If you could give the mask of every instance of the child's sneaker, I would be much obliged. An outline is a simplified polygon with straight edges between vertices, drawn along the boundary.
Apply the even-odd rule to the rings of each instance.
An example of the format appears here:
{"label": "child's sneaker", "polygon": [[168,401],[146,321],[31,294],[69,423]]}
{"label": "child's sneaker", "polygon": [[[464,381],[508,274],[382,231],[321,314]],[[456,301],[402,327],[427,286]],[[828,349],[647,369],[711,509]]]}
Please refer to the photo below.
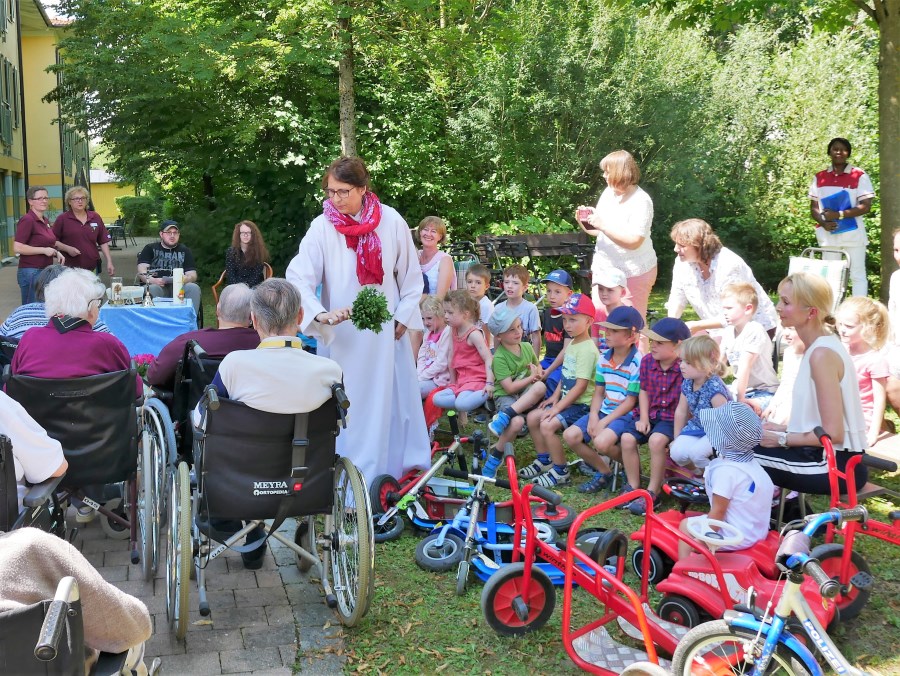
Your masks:
{"label": "child's sneaker", "polygon": [[484,476],[490,478],[496,478],[496,473],[500,465],[502,458],[499,458],[492,452],[488,457],[480,473]]}
{"label": "child's sneaker", "polygon": [[578,485],[577,490],[582,493],[596,493],[606,488],[610,483],[613,477],[612,473],[608,474],[604,474],[600,472],[595,472],[591,480]]}
{"label": "child's sneaker", "polygon": [[[628,503],[627,508],[632,514],[640,516],[645,516],[647,507],[646,504],[646,498],[640,497],[634,500],[630,503]],[[661,501],[661,497],[652,491],[649,492],[652,498],[654,511],[658,509]]]}
{"label": "child's sneaker", "polygon": [[532,480],[533,484],[547,488],[552,488],[560,485],[564,485],[570,483],[570,473],[567,471],[559,473],[556,468],[551,465],[550,469],[545,473],[538,476]]}
{"label": "child's sneaker", "polygon": [[523,479],[533,479],[546,473],[552,469],[552,462],[544,463],[536,459],[533,463],[517,471],[518,476]]}
{"label": "child's sneaker", "polygon": [[491,421],[488,425],[488,427],[491,433],[499,437],[506,429],[510,423],[510,419],[508,415],[502,411],[498,411],[493,417]]}
{"label": "child's sneaker", "polygon": [[597,473],[592,467],[582,460],[579,460],[574,466],[579,472],[581,474],[585,476],[592,477]]}
{"label": "child's sneaker", "polygon": [[[635,490],[630,484],[626,483],[622,485],[622,486],[619,492],[620,496],[634,491]],[[629,509],[630,502],[628,503],[620,504],[619,508],[624,509]]]}

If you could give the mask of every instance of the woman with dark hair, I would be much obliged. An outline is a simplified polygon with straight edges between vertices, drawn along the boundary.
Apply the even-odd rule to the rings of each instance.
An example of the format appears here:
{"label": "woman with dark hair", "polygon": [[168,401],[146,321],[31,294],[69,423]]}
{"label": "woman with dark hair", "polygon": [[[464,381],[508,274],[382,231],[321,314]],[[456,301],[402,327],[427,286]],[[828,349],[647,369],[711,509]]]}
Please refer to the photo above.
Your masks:
{"label": "woman with dark hair", "polygon": [[675,245],[676,258],[673,269],[672,284],[666,307],[670,317],[680,318],[689,303],[700,319],[686,322],[692,333],[707,331],[715,337],[726,324],[721,305],[721,293],[727,285],[744,282],[754,287],[759,303],[754,319],[768,331],[773,331],[778,324],[773,303],[756,280],[750,267],[735,253],[724,246],[709,224],[701,219],[693,218],[678,222],[673,226],[670,235]]}
{"label": "woman with dark hair", "polygon": [[[651,229],[654,210],[651,198],[639,185],[641,174],[638,166],[632,155],[624,150],[617,150],[604,157],[599,164],[608,187],[602,192],[595,208],[580,206],[576,212],[576,219],[584,232],[597,238],[591,269],[594,274],[614,268],[625,273],[631,303],[645,318],[651,291],[657,276],[657,258],[651,239]],[[599,308],[604,308],[595,289],[593,303]]]}
{"label": "woman with dark hair", "polygon": [[59,242],[45,214],[49,207],[49,193],[44,186],[30,186],[26,192],[26,199],[29,205],[29,211],[19,219],[16,228],[14,243],[14,253],[19,255],[17,278],[23,305],[34,302],[33,283],[41,270],[54,263],[65,264],[65,258],[57,249]]}
{"label": "woman with dark hair", "polygon": [[264,264],[269,262],[269,254],[258,226],[253,221],[243,220],[235,225],[231,245],[226,251],[225,262],[225,273],[226,285],[244,283],[253,288],[264,280],[265,276]]}
{"label": "woman with dark hair", "polygon": [[[409,226],[396,210],[381,203],[370,187],[369,171],[359,158],[342,157],[330,165],[321,182],[326,195],[322,215],[314,219],[300,245],[298,254],[289,264],[286,276],[300,291],[303,309],[302,332],[318,340],[318,354],[332,358],[343,368],[347,396],[351,402],[353,421],[337,439],[338,452],[350,458],[370,481],[382,473],[401,476],[405,470],[429,465],[429,444],[407,329],[424,330],[418,305],[424,289],[423,275]],[[382,332],[359,331],[348,321],[352,303],[363,286],[373,286],[385,294],[394,322],[386,323]],[[321,299],[317,298],[316,289],[321,284]]]}
{"label": "woman with dark hair", "polygon": [[870,178],[862,169],[850,165],[851,145],[846,138],[832,138],[828,145],[827,152],[832,166],[817,173],[812,180],[809,191],[811,215],[816,224],[816,236],[819,246],[844,250],[849,258],[853,296],[867,296],[866,260],[867,234],[862,216],[870,211],[875,194]]}

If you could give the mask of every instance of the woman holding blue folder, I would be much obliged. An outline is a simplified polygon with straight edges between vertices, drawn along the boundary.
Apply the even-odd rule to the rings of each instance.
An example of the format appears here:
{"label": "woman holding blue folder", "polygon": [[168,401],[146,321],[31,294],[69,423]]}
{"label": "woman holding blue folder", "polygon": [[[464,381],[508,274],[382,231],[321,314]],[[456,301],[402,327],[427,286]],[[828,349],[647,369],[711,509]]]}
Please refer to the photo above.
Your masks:
{"label": "woman holding blue folder", "polygon": [[845,138],[834,138],[829,142],[827,152],[831,160],[831,167],[817,173],[810,185],[811,215],[816,224],[816,235],[819,246],[840,249],[848,255],[850,262],[850,278],[852,285],[852,296],[867,296],[867,284],[865,259],[868,240],[862,216],[870,211],[875,194],[870,178],[863,170],[849,165],[848,160],[851,154],[851,143]]}

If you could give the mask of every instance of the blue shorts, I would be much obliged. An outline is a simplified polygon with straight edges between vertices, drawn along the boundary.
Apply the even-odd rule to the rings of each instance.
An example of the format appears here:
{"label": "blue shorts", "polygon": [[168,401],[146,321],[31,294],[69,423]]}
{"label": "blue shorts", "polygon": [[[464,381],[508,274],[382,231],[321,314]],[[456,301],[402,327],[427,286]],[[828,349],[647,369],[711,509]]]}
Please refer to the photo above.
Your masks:
{"label": "blue shorts", "polygon": [[557,415],[556,418],[561,424],[563,431],[584,416],[585,420],[590,410],[590,405],[577,403],[570,406]]}
{"label": "blue shorts", "polygon": [[[605,428],[614,432],[618,440],[626,429],[631,416],[626,416],[615,419]],[[582,432],[584,443],[591,444],[592,438],[587,431],[589,418],[589,412],[572,424],[579,428]]]}
{"label": "blue shorts", "polygon": [[[562,377],[562,367],[561,365],[548,375],[545,381],[546,387],[545,399],[550,398],[554,393]],[[545,357],[540,363],[542,369],[545,369],[551,365],[555,358]]]}
{"label": "blue shorts", "polygon": [[663,420],[651,421],[651,429],[649,434],[643,434],[636,429],[637,418],[627,417],[627,424],[621,434],[629,434],[635,438],[638,444],[643,444],[649,441],[650,436],[657,433],[662,434],[670,440],[674,439],[674,421],[667,421]]}

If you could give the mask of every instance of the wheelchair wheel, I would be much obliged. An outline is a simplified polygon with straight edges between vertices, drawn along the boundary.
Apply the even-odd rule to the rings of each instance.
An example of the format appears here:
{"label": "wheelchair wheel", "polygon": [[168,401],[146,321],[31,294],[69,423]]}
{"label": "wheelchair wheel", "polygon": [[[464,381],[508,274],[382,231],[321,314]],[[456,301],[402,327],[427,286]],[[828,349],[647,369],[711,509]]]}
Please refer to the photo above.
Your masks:
{"label": "wheelchair wheel", "polygon": [[[294,537],[294,542],[303,549],[312,554],[316,553],[315,547],[316,541],[315,531],[316,529],[316,517],[304,517],[297,520],[297,527]],[[300,572],[307,572],[312,568],[313,564],[299,555],[295,554],[295,558],[297,567]]]}
{"label": "wheelchair wheel", "polygon": [[[110,539],[125,540],[130,537],[130,529],[100,513],[99,518],[100,524],[103,531]],[[121,498],[116,497],[104,503],[103,507],[108,510],[127,519],[127,514],[124,510]],[[128,491],[127,486],[123,486],[123,491]]]}
{"label": "wheelchair wheel", "polygon": [[167,597],[166,601],[167,615],[170,624],[175,630],[176,636],[179,640],[184,639],[187,630],[188,620],[189,585],[190,569],[193,562],[191,536],[190,480],[187,464],[181,461],[170,481],[169,522],[170,526],[167,556]]}
{"label": "wheelchair wheel", "polygon": [[156,458],[156,505],[155,510],[160,529],[164,528],[167,523],[168,510],[167,505],[167,498],[169,482],[168,476],[175,468],[175,461],[177,449],[173,424],[168,410],[163,402],[155,398],[148,398],[142,410],[142,429],[149,433]]}
{"label": "wheelchair wheel", "polygon": [[156,483],[156,468],[157,464],[149,432],[145,428],[142,432],[136,479],[137,490],[136,507],[138,525],[137,532],[143,579],[147,581],[151,580],[157,568],[157,554],[159,538],[158,495]]}
{"label": "wheelchair wheel", "polygon": [[326,523],[326,536],[330,535],[330,544],[325,548],[326,560],[326,574],[330,574],[340,620],[346,626],[354,626],[367,612],[371,600],[374,559],[374,546],[369,496],[361,474],[347,458],[338,458],[335,467],[335,480],[334,503],[330,520],[331,524]]}

